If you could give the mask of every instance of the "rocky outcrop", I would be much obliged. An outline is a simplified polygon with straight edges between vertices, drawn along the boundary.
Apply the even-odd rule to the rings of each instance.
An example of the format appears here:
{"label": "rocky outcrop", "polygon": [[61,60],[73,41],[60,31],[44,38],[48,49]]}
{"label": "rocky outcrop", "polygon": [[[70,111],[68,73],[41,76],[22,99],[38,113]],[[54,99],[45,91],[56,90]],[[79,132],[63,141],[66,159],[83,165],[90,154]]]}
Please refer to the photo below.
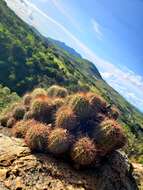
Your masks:
{"label": "rocky outcrop", "polygon": [[22,140],[17,139],[13,138],[0,134],[0,190],[9,190],[7,189],[16,190],[78,190],[136,190],[138,189],[135,181],[132,175],[132,168],[125,155],[124,155],[119,152],[115,152],[107,157],[105,162],[99,168],[95,169],[88,169],[80,171],[74,169],[67,163],[58,159],[54,158],[49,155],[39,154],[31,154],[29,149]]}

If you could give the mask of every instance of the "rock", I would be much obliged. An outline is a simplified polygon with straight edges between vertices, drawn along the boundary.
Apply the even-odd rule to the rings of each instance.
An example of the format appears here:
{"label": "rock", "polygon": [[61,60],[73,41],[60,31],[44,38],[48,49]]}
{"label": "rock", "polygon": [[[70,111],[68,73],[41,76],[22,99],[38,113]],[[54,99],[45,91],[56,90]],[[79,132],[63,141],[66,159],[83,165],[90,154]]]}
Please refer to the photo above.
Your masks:
{"label": "rock", "polygon": [[32,190],[30,189],[39,190],[138,190],[137,186],[132,174],[131,166],[127,159],[123,154],[119,152],[115,152],[108,156],[101,166],[99,168],[85,169],[81,171],[73,169],[69,164],[61,160],[54,158],[50,155],[38,154],[32,154],[29,149],[25,144],[23,140],[10,137],[0,134],[0,190],[5,190],[9,189],[14,190]]}

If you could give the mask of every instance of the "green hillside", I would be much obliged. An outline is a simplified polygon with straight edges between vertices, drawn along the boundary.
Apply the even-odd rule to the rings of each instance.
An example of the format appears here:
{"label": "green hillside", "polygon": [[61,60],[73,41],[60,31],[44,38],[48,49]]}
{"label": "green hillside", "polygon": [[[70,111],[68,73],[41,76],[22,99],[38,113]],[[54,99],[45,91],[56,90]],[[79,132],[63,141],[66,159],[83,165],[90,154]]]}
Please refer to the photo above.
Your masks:
{"label": "green hillside", "polygon": [[52,43],[51,40],[47,40],[36,32],[19,18],[8,8],[3,0],[0,0],[0,84],[9,87],[12,91],[16,92],[21,95],[28,91],[31,91],[34,87],[39,86],[46,88],[53,84],[57,84],[65,86],[72,91],[76,91],[80,90],[85,91],[90,90],[96,92],[101,95],[111,104],[115,104],[121,112],[120,120],[129,131],[129,137],[133,133],[139,140],[139,136],[142,135],[143,129],[143,115],[135,108],[129,103],[104,81],[101,76],[94,64],[89,61],[73,55],[69,53],[57,45]]}

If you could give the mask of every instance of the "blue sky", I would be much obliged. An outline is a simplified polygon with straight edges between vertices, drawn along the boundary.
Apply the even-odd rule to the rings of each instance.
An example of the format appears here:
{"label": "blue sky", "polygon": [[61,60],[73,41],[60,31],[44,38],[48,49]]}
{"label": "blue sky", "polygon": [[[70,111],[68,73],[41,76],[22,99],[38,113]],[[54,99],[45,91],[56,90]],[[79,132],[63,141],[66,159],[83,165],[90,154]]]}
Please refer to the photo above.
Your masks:
{"label": "blue sky", "polygon": [[94,62],[97,67],[106,81],[129,101],[138,108],[143,111],[143,56],[142,52],[143,46],[143,1],[141,0],[75,0],[5,0],[12,9],[23,19],[38,29],[42,34],[59,40],[64,42],[78,51],[84,57]]}

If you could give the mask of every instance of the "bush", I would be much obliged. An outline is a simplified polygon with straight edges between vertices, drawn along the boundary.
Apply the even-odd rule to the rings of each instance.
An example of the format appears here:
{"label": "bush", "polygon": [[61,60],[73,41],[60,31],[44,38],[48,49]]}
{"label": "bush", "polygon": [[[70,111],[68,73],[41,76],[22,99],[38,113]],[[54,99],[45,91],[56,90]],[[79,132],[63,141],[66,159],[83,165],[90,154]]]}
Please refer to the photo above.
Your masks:
{"label": "bush", "polygon": [[71,96],[67,98],[69,99],[68,103],[69,107],[71,107],[73,111],[74,111],[78,118],[82,120],[82,119],[86,119],[88,116],[90,110],[89,103],[85,96],[81,94],[76,94]]}
{"label": "bush", "polygon": [[90,165],[95,160],[96,156],[96,149],[95,145],[93,141],[87,137],[83,137],[83,138],[78,139],[73,146],[71,150],[71,158],[76,164],[83,165]]}
{"label": "bush", "polygon": [[63,107],[62,107],[57,111],[56,116],[55,122],[55,126],[61,128],[59,127],[66,129],[71,130],[75,128],[78,123],[77,118],[75,114],[71,108],[67,106]]}
{"label": "bush", "polygon": [[22,105],[18,105],[20,106],[15,107],[13,111],[13,114],[12,114],[15,119],[18,120],[23,119],[23,117],[26,111],[25,107]]}
{"label": "bush", "polygon": [[48,142],[48,150],[52,153],[57,155],[65,153],[67,151],[68,151],[69,148],[71,143],[71,138],[67,130],[65,129],[60,128],[57,128],[53,129],[49,135]]}
{"label": "bush", "polygon": [[94,138],[96,142],[100,147],[101,151],[101,154],[105,154],[116,149],[122,148],[126,143],[126,138],[125,136],[122,128],[116,121],[108,119],[106,119],[100,123],[99,126],[95,127],[93,132]]}
{"label": "bush", "polygon": [[31,110],[30,111],[32,112],[35,119],[42,122],[51,123],[52,117],[53,119],[53,114],[54,108],[52,102],[48,100],[49,101],[40,99],[36,99],[32,102],[31,106]]}
{"label": "bush", "polygon": [[63,87],[56,85],[54,85],[49,88],[48,89],[48,96],[50,97],[54,97],[65,98],[68,94],[67,88],[66,90],[64,87]]}
{"label": "bush", "polygon": [[30,128],[29,129],[27,132],[25,137],[25,141],[28,146],[32,151],[41,152],[45,151],[48,145],[48,137],[50,130],[50,128],[49,127],[45,125],[40,123],[37,123],[35,124]]}
{"label": "bush", "polygon": [[15,137],[20,138],[24,138],[29,128],[34,127],[32,126],[36,124],[36,121],[34,120],[26,120],[28,121],[20,120],[22,121],[18,121],[14,126],[12,129],[12,132]]}

